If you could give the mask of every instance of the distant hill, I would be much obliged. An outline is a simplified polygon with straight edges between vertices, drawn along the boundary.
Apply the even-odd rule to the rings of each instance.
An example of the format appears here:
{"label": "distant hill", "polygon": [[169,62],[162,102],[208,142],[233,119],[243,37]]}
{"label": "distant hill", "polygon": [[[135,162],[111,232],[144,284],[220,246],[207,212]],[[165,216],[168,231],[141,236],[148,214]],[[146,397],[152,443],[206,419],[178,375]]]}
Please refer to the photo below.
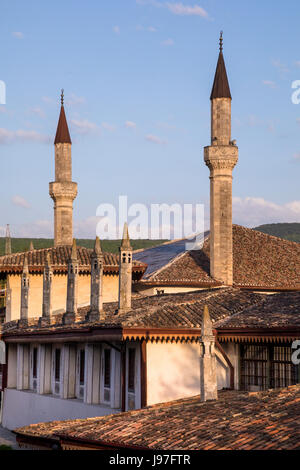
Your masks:
{"label": "distant hill", "polygon": [[[12,246],[12,252],[23,252],[28,250],[32,240],[35,249],[47,248],[53,246],[53,239],[33,238],[12,238],[11,242]],[[159,245],[163,243],[168,240],[144,240],[131,240],[131,244],[134,250],[151,247]],[[102,250],[108,252],[117,253],[122,240],[103,240],[101,242]],[[76,239],[77,245],[88,248],[93,248],[95,241],[90,239]],[[0,255],[5,254],[5,238],[1,237],[0,240]]]}
{"label": "distant hill", "polygon": [[275,224],[267,224],[256,227],[255,230],[271,235],[288,240],[296,242],[300,242],[300,223],[277,223]]}

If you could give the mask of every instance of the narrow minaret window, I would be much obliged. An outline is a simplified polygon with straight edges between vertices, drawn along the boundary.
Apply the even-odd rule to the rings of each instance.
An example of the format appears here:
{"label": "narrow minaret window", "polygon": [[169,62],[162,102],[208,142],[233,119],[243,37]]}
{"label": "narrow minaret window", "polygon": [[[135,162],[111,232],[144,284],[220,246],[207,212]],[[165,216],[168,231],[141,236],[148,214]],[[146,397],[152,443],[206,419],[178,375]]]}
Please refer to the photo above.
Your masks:
{"label": "narrow minaret window", "polygon": [[104,319],[103,302],[103,273],[104,257],[101,248],[99,237],[96,237],[95,244],[93,252],[91,256],[91,294],[90,301],[91,309],[86,318],[89,321],[94,322],[99,321]]}
{"label": "narrow minaret window", "polygon": [[54,246],[68,245],[72,245],[73,235],[73,201],[77,195],[77,183],[72,182],[72,175],[71,140],[64,108],[64,95],[62,89],[61,102],[61,107],[58,125],[54,143],[55,147],[55,182],[49,183],[49,193],[54,202]]}
{"label": "narrow minaret window", "polygon": [[79,267],[77,253],[76,241],[74,238],[71,253],[68,263],[68,268],[67,291],[67,297],[66,312],[63,316],[63,323],[68,324],[72,323],[76,321],[77,308],[78,292],[78,265]]}
{"label": "narrow minaret window", "polygon": [[227,285],[233,285],[233,265],[232,242],[232,172],[238,160],[238,149],[234,141],[231,141],[231,95],[226,70],[223,54],[223,36],[221,32],[220,39],[220,48],[219,55],[211,96],[211,146],[205,147],[204,152],[204,160],[210,171],[210,272],[211,276]]}
{"label": "narrow minaret window", "polygon": [[26,254],[25,254],[24,258],[23,269],[21,279],[21,306],[20,319],[25,322],[28,320],[29,300],[29,275],[28,258]]}
{"label": "narrow minaret window", "polygon": [[212,328],[212,324],[208,308],[205,304],[202,320],[200,343],[200,395],[202,401],[215,400],[218,398],[217,389],[216,360],[215,351],[215,340]]}
{"label": "narrow minaret window", "polygon": [[5,250],[5,255],[11,254],[12,253],[11,244],[11,240],[10,229],[9,224],[7,224],[6,229]]}
{"label": "narrow minaret window", "polygon": [[122,243],[119,249],[120,253],[119,262],[119,307],[118,312],[121,313],[131,310],[132,277],[132,248],[130,242],[127,223],[125,223],[124,227]]}
{"label": "narrow minaret window", "polygon": [[53,274],[50,257],[49,251],[46,256],[46,260],[44,268],[43,279],[43,297],[42,316],[40,319],[40,325],[49,324],[51,320],[52,308],[52,282]]}

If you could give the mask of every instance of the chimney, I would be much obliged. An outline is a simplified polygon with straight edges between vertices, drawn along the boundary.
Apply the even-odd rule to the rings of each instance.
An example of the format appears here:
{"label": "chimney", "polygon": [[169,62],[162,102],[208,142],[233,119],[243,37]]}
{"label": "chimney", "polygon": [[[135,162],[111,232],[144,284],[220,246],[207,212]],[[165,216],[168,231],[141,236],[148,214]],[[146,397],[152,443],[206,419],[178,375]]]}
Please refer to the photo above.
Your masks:
{"label": "chimney", "polygon": [[91,308],[90,312],[86,315],[86,320],[92,322],[96,322],[104,319],[103,302],[103,269],[104,259],[99,238],[100,237],[96,237],[94,248],[94,250],[91,256],[91,289],[90,304]]}
{"label": "chimney", "polygon": [[124,226],[122,243],[119,249],[119,300],[118,313],[124,313],[131,310],[131,303],[132,281],[132,248],[130,242],[127,223],[125,223]]}
{"label": "chimney", "polygon": [[67,295],[66,312],[63,316],[63,324],[70,324],[76,321],[77,308],[78,290],[78,274],[79,266],[78,262],[77,253],[76,241],[74,238],[72,247],[71,256],[68,263],[68,270],[67,291]]}
{"label": "chimney", "polygon": [[10,323],[11,319],[12,305],[11,306],[12,298],[11,300],[12,290],[10,286],[9,276],[7,276],[6,287],[6,300],[5,321]]}
{"label": "chimney", "polygon": [[11,240],[10,229],[9,224],[7,224],[6,228],[6,232],[5,249],[5,255],[11,254],[12,253],[11,244]]}
{"label": "chimney", "polygon": [[200,341],[200,393],[202,401],[217,400],[218,396],[217,389],[216,362],[215,349],[215,340],[212,328],[212,323],[207,305],[205,305],[203,314]]}
{"label": "chimney", "polygon": [[21,277],[21,306],[20,315],[19,326],[27,326],[28,322],[28,318],[29,296],[29,286],[30,288],[29,276],[28,259],[27,254],[25,254],[24,259],[22,276]]}
{"label": "chimney", "polygon": [[39,320],[39,326],[45,326],[51,324],[52,304],[52,281],[53,273],[51,265],[50,254],[51,253],[47,252],[46,259],[43,276],[43,297],[42,316]]}

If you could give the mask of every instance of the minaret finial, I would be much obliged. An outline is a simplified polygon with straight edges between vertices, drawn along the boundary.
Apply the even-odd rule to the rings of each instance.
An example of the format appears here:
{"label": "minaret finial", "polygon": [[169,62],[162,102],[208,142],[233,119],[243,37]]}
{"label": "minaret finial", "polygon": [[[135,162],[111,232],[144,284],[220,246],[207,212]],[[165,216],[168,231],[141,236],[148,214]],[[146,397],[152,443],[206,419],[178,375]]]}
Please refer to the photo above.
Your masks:
{"label": "minaret finial", "polygon": [[223,31],[220,31],[220,38],[219,40],[220,52],[224,51],[223,50]]}
{"label": "minaret finial", "polygon": [[61,104],[63,107],[64,103],[64,89],[62,89],[61,92]]}

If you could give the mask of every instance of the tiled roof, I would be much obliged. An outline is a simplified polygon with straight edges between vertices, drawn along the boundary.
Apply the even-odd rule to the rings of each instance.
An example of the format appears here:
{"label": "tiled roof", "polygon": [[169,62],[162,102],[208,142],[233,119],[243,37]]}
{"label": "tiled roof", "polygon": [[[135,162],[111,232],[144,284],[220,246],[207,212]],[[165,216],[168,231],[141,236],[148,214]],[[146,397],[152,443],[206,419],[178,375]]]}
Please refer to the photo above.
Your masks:
{"label": "tiled roof", "polygon": [[[300,290],[300,243],[288,241],[237,225],[233,225],[233,277],[234,285],[238,287],[274,290]],[[183,252],[165,266],[141,281],[144,284],[173,284],[208,286],[214,286],[219,284],[210,276],[210,237],[205,240],[202,250]]]}
{"label": "tiled roof", "polygon": [[[54,272],[67,272],[67,267],[68,261],[71,255],[72,246],[66,245],[49,248],[39,249],[21,253],[15,253],[8,255],[0,256],[0,272],[22,272],[25,254],[28,258],[29,270],[31,272],[43,272],[44,266],[46,261],[47,253],[50,253],[50,259]],[[79,272],[90,272],[91,255],[94,250],[81,247],[77,247],[77,254],[79,265]],[[104,272],[119,272],[119,256],[116,254],[104,252]],[[133,260],[133,271],[143,273],[147,266],[142,262]]]}
{"label": "tiled roof", "polygon": [[[115,314],[118,307],[117,302],[104,304],[105,320],[93,324],[83,321],[90,307],[83,307],[78,309],[79,321],[68,327],[69,330],[74,329],[86,329],[88,326],[97,328],[101,327],[130,328],[137,328],[192,329],[201,327],[204,305],[208,306],[211,318],[213,322],[223,319],[235,313],[241,312],[247,307],[264,301],[265,295],[258,294],[231,288],[222,288],[220,289],[199,291],[187,293],[135,298],[132,302],[132,310],[126,313]],[[31,333],[38,333],[42,330],[36,326],[38,320],[34,319],[30,319],[30,327],[27,329],[16,329],[17,323],[13,322],[4,325],[4,331],[10,334]],[[67,328],[60,324],[61,317],[57,317],[56,324],[42,329],[44,331],[57,331]]]}
{"label": "tiled roof", "polygon": [[286,389],[252,393],[244,393],[233,391],[219,392],[219,401],[201,402],[199,397],[195,397],[152,406],[147,408],[104,417],[36,424],[15,430],[19,438],[23,436],[34,438],[63,439],[79,444],[88,443],[96,445],[110,444],[120,448],[124,446],[134,446],[147,449],[174,450],[300,450],[300,384]]}
{"label": "tiled roof", "polygon": [[264,302],[248,307],[241,312],[217,323],[218,331],[230,328],[244,329],[252,328],[250,329],[283,328],[300,327],[300,292],[290,292],[288,293],[283,293],[266,296]]}

